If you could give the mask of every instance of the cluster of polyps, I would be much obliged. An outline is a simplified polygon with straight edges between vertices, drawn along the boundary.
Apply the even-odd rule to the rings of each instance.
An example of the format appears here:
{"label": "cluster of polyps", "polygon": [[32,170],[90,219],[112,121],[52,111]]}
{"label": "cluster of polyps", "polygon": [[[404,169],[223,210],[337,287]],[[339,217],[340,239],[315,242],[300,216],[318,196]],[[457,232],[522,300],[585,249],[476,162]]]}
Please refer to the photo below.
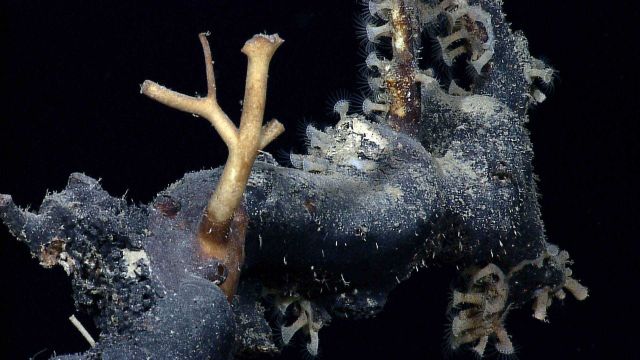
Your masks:
{"label": "cluster of polyps", "polygon": [[[415,28],[430,28],[444,17],[447,24],[446,35],[439,35],[435,37],[438,44],[437,55],[447,67],[452,67],[457,58],[466,54],[471,77],[480,77],[493,57],[495,40],[490,15],[479,6],[471,6],[464,0],[444,0],[432,6],[426,3],[396,0],[368,1],[368,13],[362,27],[362,34],[365,41],[367,50],[371,50],[367,56],[365,62],[368,73],[366,82],[369,88],[369,94],[362,99],[361,108],[365,115],[384,120],[394,128],[412,132],[416,108],[418,108],[416,83],[423,83],[425,72],[419,69],[418,62],[420,49],[415,44]],[[462,95],[467,93],[452,80],[449,86],[454,95]],[[392,57],[386,60],[379,52],[388,54]],[[336,108],[344,109],[344,103]]]}
{"label": "cluster of polyps", "polygon": [[520,264],[513,269],[508,276],[511,276],[527,265],[542,267],[545,261],[549,261],[553,263],[556,268],[562,269],[563,280],[560,286],[553,288],[545,286],[535,291],[535,300],[533,306],[533,317],[542,321],[547,321],[547,310],[551,305],[554,297],[560,300],[564,300],[566,296],[564,289],[568,290],[577,300],[585,300],[588,296],[588,289],[572,277],[572,270],[567,266],[571,264],[568,251],[559,251],[557,246],[549,244],[545,252],[540,258],[533,261],[526,261]]}
{"label": "cluster of polyps", "polygon": [[491,336],[496,338],[495,349],[502,354],[509,355],[514,353],[514,347],[504,326],[503,321],[507,311],[508,284],[502,271],[495,264],[489,264],[472,275],[466,292],[453,291],[452,310],[455,314],[451,322],[450,347],[455,350],[464,345],[471,345],[472,350],[482,357]]}
{"label": "cluster of polyps", "polygon": [[457,350],[462,346],[469,346],[478,356],[483,356],[490,339],[495,338],[495,350],[504,355],[512,355],[516,351],[504,326],[504,321],[510,306],[508,302],[509,290],[509,284],[515,276],[527,266],[543,268],[546,262],[553,262],[553,268],[559,269],[562,273],[562,280],[557,288],[543,287],[535,291],[533,309],[533,317],[542,321],[546,321],[547,309],[551,304],[553,296],[561,300],[566,296],[564,289],[568,290],[577,300],[585,300],[588,295],[588,289],[571,277],[572,271],[567,266],[570,262],[568,252],[559,250],[555,245],[549,244],[543,255],[534,260],[526,260],[515,266],[506,274],[495,264],[490,264],[481,269],[471,268],[466,271],[470,277],[465,292],[454,291],[450,311],[452,317],[450,327],[450,345],[453,350]]}
{"label": "cluster of polyps", "polygon": [[[298,332],[302,332],[306,337],[306,349],[309,354],[317,357],[319,349],[319,331],[327,322],[326,318],[312,302],[299,296],[292,295],[284,296],[276,294],[275,299],[275,304],[277,313],[278,321],[276,325],[283,345],[288,345]],[[283,320],[289,312],[293,314],[293,321],[288,323]]]}
{"label": "cluster of polyps", "polygon": [[447,17],[449,28],[449,35],[437,38],[439,44],[442,51],[442,56],[445,63],[450,67],[453,63],[454,59],[461,55],[466,53],[470,55],[469,64],[477,75],[481,75],[484,68],[492,58],[494,53],[494,44],[495,40],[490,16],[478,6],[470,6],[465,2],[461,1],[455,2],[451,1],[445,8],[444,12]]}

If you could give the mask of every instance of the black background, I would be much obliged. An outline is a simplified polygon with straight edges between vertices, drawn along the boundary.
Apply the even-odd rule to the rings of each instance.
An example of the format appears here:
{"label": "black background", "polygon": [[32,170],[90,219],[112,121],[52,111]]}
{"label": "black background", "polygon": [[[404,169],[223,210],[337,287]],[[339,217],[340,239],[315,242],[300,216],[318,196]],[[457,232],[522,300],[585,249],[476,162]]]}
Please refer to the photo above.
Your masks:
{"label": "black background", "polygon": [[[0,115],[0,193],[11,193],[18,204],[37,209],[47,190],[62,190],[70,173],[78,170],[101,180],[104,188],[115,196],[125,195],[134,203],[147,203],[153,195],[190,171],[222,165],[226,155],[224,144],[205,121],[167,108],[139,95],[139,85],[147,78],[189,94],[205,92],[203,62],[197,34],[210,29],[220,103],[232,119],[238,119],[244,84],[245,58],[238,50],[254,32],[278,32],[286,41],[276,54],[270,72],[267,118],[276,117],[287,126],[287,133],[267,149],[277,155],[302,149],[302,127],[309,122],[324,126],[333,123],[325,101],[342,88],[357,93],[360,81],[358,46],[354,24],[362,8],[353,0],[309,1],[222,1],[208,0],[158,1],[65,1],[3,0],[2,5],[2,111]],[[580,303],[571,298],[550,308],[550,325],[534,320],[528,308],[511,312],[506,324],[522,359],[630,359],[637,358],[639,263],[637,178],[631,174],[638,170],[637,123],[640,119],[638,27],[640,13],[632,1],[514,0],[504,5],[509,20],[529,37],[531,53],[550,62],[560,72],[553,95],[531,113],[530,129],[535,150],[543,216],[550,241],[569,251],[575,260],[574,273],[592,292],[588,300]],[[12,240],[4,226],[0,226],[0,358],[25,359],[46,348],[37,358],[87,349],[86,343],[66,319],[73,313],[70,285],[61,269],[43,270],[29,256],[26,247]],[[448,356],[444,347],[445,311],[452,271],[444,269],[418,274],[395,291],[385,311],[375,321],[338,321],[321,332],[321,359],[435,359]],[[287,347],[283,359],[304,358],[300,347]]]}

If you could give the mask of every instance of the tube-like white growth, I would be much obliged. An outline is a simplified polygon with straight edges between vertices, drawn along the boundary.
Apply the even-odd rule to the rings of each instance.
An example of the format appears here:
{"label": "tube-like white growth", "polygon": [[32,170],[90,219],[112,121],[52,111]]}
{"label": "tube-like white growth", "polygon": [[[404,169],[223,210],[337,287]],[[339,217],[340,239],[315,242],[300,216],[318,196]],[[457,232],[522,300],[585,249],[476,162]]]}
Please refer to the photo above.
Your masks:
{"label": "tube-like white growth", "polygon": [[472,316],[472,309],[467,309],[461,311],[452,321],[451,327],[451,331],[454,336],[459,336],[470,329],[478,327],[480,325],[479,322],[481,323],[481,319],[477,316]]}
{"label": "tube-like white growth", "polygon": [[387,104],[383,104],[375,103],[368,99],[363,100],[363,112],[368,115],[372,113],[373,112],[381,112],[385,113],[389,111],[389,105]]}
{"label": "tube-like white growth", "polygon": [[376,52],[374,51],[369,53],[365,61],[366,66],[370,69],[377,69],[380,73],[385,72],[390,70],[391,66],[391,62],[388,60],[379,58]]}
{"label": "tube-like white growth", "polygon": [[319,342],[319,336],[318,331],[316,331],[312,326],[309,332],[310,341],[307,343],[306,347],[309,354],[313,356],[317,356],[318,352]]}
{"label": "tube-like white growth", "polygon": [[289,326],[285,326],[281,327],[282,340],[284,344],[288,344],[294,336],[296,332],[308,324],[308,319],[305,311],[301,311],[299,316],[294,323]]}
{"label": "tube-like white growth", "polygon": [[494,53],[493,49],[486,49],[479,58],[475,60],[471,60],[470,63],[473,67],[475,69],[476,73],[480,75],[482,72],[483,67],[492,59]]}
{"label": "tube-like white growth", "polygon": [[478,356],[483,357],[484,353],[485,350],[488,343],[489,337],[485,335],[481,337],[477,344],[473,347],[472,346],[472,350],[478,354]]}
{"label": "tube-like white growth", "polygon": [[95,347],[96,346],[96,342],[86,329],[75,316],[76,315],[72,315],[68,318],[74,326],[81,334],[90,345],[91,347]]}
{"label": "tube-like white growth", "polygon": [[534,100],[538,103],[541,103],[546,100],[546,95],[539,90],[535,89],[537,90],[534,90],[532,96]]}
{"label": "tube-like white growth", "polygon": [[498,325],[495,330],[495,335],[497,339],[495,346],[495,349],[500,353],[506,355],[511,355],[515,353],[515,349],[513,345],[507,332],[502,324]]}
{"label": "tube-like white growth", "polygon": [[546,321],[547,313],[547,309],[552,301],[549,296],[549,292],[548,288],[538,290],[533,307],[534,313],[533,317],[541,321]]}
{"label": "tube-like white growth", "polygon": [[484,302],[484,294],[480,293],[465,293],[457,291],[454,291],[453,296],[453,306],[455,307],[461,304],[470,304],[479,305]]}
{"label": "tube-like white growth", "polygon": [[378,77],[369,77],[367,80],[368,84],[372,91],[377,92],[382,90],[385,86],[384,80],[382,78]]}
{"label": "tube-like white growth", "polygon": [[465,39],[468,35],[467,31],[465,29],[461,29],[447,36],[443,37],[437,37],[438,42],[440,47],[443,51],[447,48],[453,43],[461,39]]}
{"label": "tube-like white growth", "polygon": [[561,289],[560,289],[554,293],[554,297],[560,300],[564,300],[566,297],[566,293]]}
{"label": "tube-like white growth", "polygon": [[379,42],[379,37],[391,37],[392,27],[390,23],[385,23],[384,25],[376,26],[372,24],[367,24],[366,28],[366,32],[367,38],[370,42],[375,43]]}
{"label": "tube-like white growth", "polygon": [[580,301],[585,300],[588,296],[588,288],[582,285],[576,280],[568,276],[565,281],[564,288],[570,291],[576,299]]}
{"label": "tube-like white growth", "polygon": [[459,56],[463,55],[466,51],[466,50],[464,46],[460,46],[451,50],[443,50],[442,54],[443,60],[447,66],[452,66],[454,60]]}
{"label": "tube-like white growth", "polygon": [[390,0],[384,0],[380,2],[375,2],[377,1],[370,0],[368,4],[369,12],[372,16],[376,16],[383,19],[387,20],[389,16],[389,13],[392,9],[394,3]]}
{"label": "tube-like white growth", "polygon": [[525,67],[525,74],[529,82],[533,82],[533,78],[538,78],[546,84],[550,83],[553,80],[554,70],[550,68],[545,68]]}
{"label": "tube-like white growth", "polygon": [[345,120],[347,115],[348,110],[349,112],[350,102],[347,100],[340,100],[335,103],[333,107],[333,111],[339,115],[340,119],[341,120]]}

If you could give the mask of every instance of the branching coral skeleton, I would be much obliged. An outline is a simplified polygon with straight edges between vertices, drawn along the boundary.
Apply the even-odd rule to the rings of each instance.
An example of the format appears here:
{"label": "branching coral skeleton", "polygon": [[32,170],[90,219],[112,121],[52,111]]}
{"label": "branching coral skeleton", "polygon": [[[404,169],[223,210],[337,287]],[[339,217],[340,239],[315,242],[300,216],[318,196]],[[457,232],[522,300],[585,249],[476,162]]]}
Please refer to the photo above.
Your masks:
{"label": "branching coral skeleton", "polygon": [[552,289],[546,286],[534,291],[533,318],[547,322],[547,309],[551,304],[553,295],[559,299],[564,299],[565,294],[562,288],[569,290],[578,301],[586,300],[589,291],[577,281],[571,277],[572,271],[565,265],[570,261],[567,251],[559,251],[557,247],[550,244],[544,254],[539,258],[532,261],[526,260],[511,269],[509,273],[505,275],[501,269],[493,263],[481,269],[471,268],[466,271],[471,275],[465,292],[454,290],[450,310],[452,315],[450,345],[453,351],[466,344],[471,345],[471,349],[480,356],[484,355],[486,347],[491,337],[496,338],[495,348],[500,354],[511,355],[516,351],[504,326],[504,321],[509,310],[509,283],[517,279],[525,267],[530,266],[543,269],[547,261],[554,263],[554,267],[561,270],[563,279],[560,286]]}
{"label": "branching coral skeleton", "polygon": [[256,35],[245,44],[241,51],[249,58],[242,115],[238,129],[219,106],[216,99],[216,86],[211,53],[206,33],[199,36],[203,48],[207,80],[207,96],[203,98],[196,98],[177,93],[148,80],[143,83],[141,93],[172,108],[202,116],[211,123],[228,147],[229,155],[222,175],[210,199],[198,233],[198,239],[204,256],[212,257],[222,261],[228,271],[227,280],[220,285],[230,301],[235,293],[244,257],[244,235],[247,221],[241,206],[242,196],[258,151],[266,146],[284,131],[284,126],[275,119],[262,126],[267,90],[268,69],[271,58],[283,41],[278,35]]}

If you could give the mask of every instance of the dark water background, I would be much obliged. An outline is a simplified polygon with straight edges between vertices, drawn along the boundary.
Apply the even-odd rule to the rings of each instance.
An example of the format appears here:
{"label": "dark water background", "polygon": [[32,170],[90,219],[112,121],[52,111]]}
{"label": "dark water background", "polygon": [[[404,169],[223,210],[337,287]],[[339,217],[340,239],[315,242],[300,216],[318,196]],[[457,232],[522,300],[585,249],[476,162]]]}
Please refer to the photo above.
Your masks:
{"label": "dark water background", "polygon": [[[184,173],[223,164],[226,154],[224,144],[205,121],[168,109],[139,95],[139,84],[150,78],[183,93],[205,92],[199,32],[210,30],[220,103],[231,118],[238,119],[244,84],[245,58],[238,50],[254,32],[278,32],[286,41],[272,61],[266,117],[278,117],[288,132],[267,149],[276,154],[302,149],[301,128],[310,121],[322,126],[334,123],[325,102],[341,89],[358,92],[360,62],[354,21],[361,9],[354,0],[308,1],[102,1],[62,1],[4,0],[0,11],[3,96],[0,120],[0,193],[11,193],[18,204],[37,208],[47,190],[62,190],[70,173],[78,170],[101,180],[103,187],[113,195],[126,194],[135,203],[145,203]],[[529,126],[535,150],[535,169],[540,178],[541,205],[549,239],[571,253],[576,277],[591,289],[591,297],[581,304],[569,297],[563,307],[556,303],[550,310],[550,325],[534,320],[528,308],[511,313],[506,326],[519,350],[519,359],[637,359],[639,262],[638,208],[638,140],[637,123],[640,119],[638,24],[640,13],[635,2],[524,0],[507,2],[506,11],[514,28],[526,31],[532,55],[546,59],[560,72],[553,95],[532,112]],[[88,346],[66,318],[73,312],[69,283],[61,269],[45,271],[29,258],[26,248],[12,241],[5,227],[0,225],[0,359],[25,359],[46,348],[38,360],[52,354],[82,351]],[[321,333],[321,359],[435,359],[443,357],[445,316],[451,270],[422,272],[397,289],[378,320],[336,322]],[[302,350],[293,346],[284,351],[283,359],[303,359]]]}

